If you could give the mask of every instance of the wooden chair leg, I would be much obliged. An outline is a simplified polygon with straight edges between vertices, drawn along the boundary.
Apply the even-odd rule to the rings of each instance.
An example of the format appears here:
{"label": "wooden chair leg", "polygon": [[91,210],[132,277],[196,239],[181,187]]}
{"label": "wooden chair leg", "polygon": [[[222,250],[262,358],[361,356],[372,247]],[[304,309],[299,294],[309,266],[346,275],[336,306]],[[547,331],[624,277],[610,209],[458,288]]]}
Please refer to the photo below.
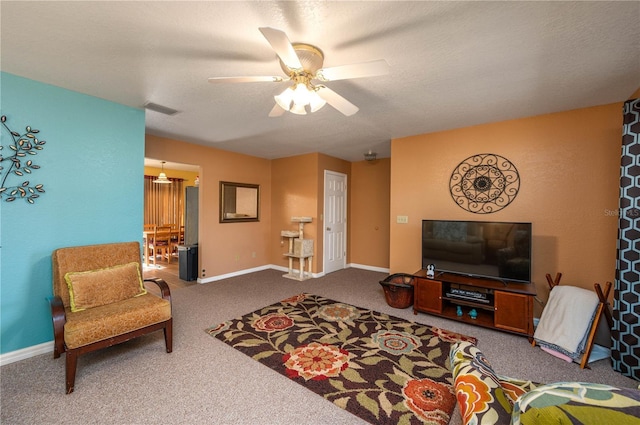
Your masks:
{"label": "wooden chair leg", "polygon": [[77,366],[77,358],[78,356],[75,350],[68,350],[66,354],[66,393],[69,394],[73,392],[74,390],[75,379]]}
{"label": "wooden chair leg", "polygon": [[[62,335],[55,335],[54,338],[54,348],[53,355],[54,359],[56,359],[60,357],[63,352],[64,354],[65,350],[64,343]],[[63,332],[63,330],[62,330],[58,332]]]}
{"label": "wooden chair leg", "polygon": [[164,336],[165,340],[166,350],[167,354],[172,352],[172,319],[170,319],[169,323],[165,326],[164,331]]}
{"label": "wooden chair leg", "polygon": [[53,355],[54,359],[56,359],[60,357],[61,353],[61,351],[57,343],[55,341],[54,343],[54,350]]}

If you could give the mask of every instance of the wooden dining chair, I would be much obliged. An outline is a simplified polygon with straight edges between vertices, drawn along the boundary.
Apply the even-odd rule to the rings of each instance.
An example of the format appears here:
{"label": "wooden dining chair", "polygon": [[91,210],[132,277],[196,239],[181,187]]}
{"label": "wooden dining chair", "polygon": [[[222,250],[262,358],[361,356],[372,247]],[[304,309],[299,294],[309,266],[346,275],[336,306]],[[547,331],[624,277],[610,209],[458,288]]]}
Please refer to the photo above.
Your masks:
{"label": "wooden dining chair", "polygon": [[172,229],[170,255],[178,256],[178,246],[184,245],[184,226],[176,226],[176,227]]}
{"label": "wooden dining chair", "polygon": [[169,264],[171,259],[170,253],[171,243],[171,226],[156,226],[154,230],[153,237],[149,239],[148,243],[148,247],[154,266],[157,264],[157,255],[160,255],[161,259],[166,254],[168,258]]}
{"label": "wooden dining chair", "polygon": [[148,233],[155,231],[157,225],[155,224],[145,223],[143,226],[143,252],[144,262],[146,266],[149,266],[149,256],[150,248],[149,248],[152,236]]}

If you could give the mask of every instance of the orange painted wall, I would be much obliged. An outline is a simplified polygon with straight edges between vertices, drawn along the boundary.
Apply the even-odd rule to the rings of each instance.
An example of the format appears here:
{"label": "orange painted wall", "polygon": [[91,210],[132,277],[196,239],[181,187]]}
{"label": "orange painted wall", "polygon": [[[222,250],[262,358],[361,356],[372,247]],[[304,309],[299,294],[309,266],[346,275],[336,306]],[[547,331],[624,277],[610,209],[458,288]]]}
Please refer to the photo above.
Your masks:
{"label": "orange painted wall", "polygon": [[[286,241],[280,237],[281,230],[297,230],[297,224],[291,222],[291,216],[311,216],[314,222],[305,225],[305,237],[315,240],[312,273],[321,273],[323,256],[322,233],[324,170],[336,171],[347,175],[348,189],[348,217],[347,264],[353,254],[362,265],[384,268],[388,267],[388,198],[389,160],[379,160],[377,168],[367,170],[369,163],[362,165],[356,162],[357,177],[351,178],[352,164],[347,161],[317,153],[273,160],[267,160],[170,139],[146,135],[145,157],[200,166],[200,198],[199,255],[200,269],[206,269],[203,279],[272,264],[284,267],[288,267],[288,259],[281,254],[287,251]],[[219,223],[219,180],[261,184],[261,220],[257,223]],[[370,219],[377,216],[378,227],[375,238],[367,239],[367,243],[352,242],[354,231],[358,238],[364,233],[359,230],[362,226],[367,227]],[[359,193],[358,202],[354,204],[351,200],[351,193]],[[377,196],[371,197],[371,191],[374,186]],[[359,206],[360,198],[367,203],[363,206]],[[165,170],[170,177],[174,171]]]}
{"label": "orange painted wall", "polygon": [[388,157],[370,162],[364,161],[351,163],[350,210],[352,218],[349,223],[350,243],[349,247],[350,263],[381,268],[389,268],[389,240],[390,218],[389,212],[390,198],[390,175],[391,161]]}
{"label": "orange painted wall", "polygon": [[[533,264],[532,279],[537,287],[538,297],[544,301],[549,297],[545,274],[563,272],[562,282],[592,289],[595,282],[613,281],[615,274],[617,220],[622,123],[622,103],[608,105],[404,138],[392,140],[390,222],[390,268],[392,272],[414,272],[420,268],[421,219],[493,220],[498,221],[531,221],[533,226]],[[453,170],[464,158],[481,153],[494,153],[509,159],[518,169],[521,181],[519,194],[511,204],[501,211],[490,214],[472,214],[457,206],[450,196],[448,183]],[[396,224],[396,215],[409,215],[409,224]],[[541,311],[541,305],[536,302],[536,317]]]}
{"label": "orange painted wall", "polygon": [[[263,159],[170,139],[146,135],[145,157],[200,166],[199,215],[199,237],[198,256],[200,268],[199,279],[211,277],[262,266],[270,262],[272,237],[271,230],[271,161]],[[260,221],[241,223],[219,223],[219,184],[220,180],[260,185]]]}
{"label": "orange painted wall", "polygon": [[[272,225],[270,246],[272,254],[270,260],[271,264],[288,268],[288,258],[282,255],[288,251],[288,238],[281,238],[281,230],[298,230],[298,223],[291,222],[291,216],[310,216],[313,221],[304,225],[304,237],[316,241],[314,247],[314,258],[312,272],[317,271],[317,227],[318,223],[317,204],[317,195],[318,191],[316,173],[318,158],[318,154],[304,155],[272,160]],[[298,266],[297,259],[293,267]]]}
{"label": "orange painted wall", "polygon": [[[273,187],[272,210],[272,256],[271,263],[283,267],[288,267],[288,259],[281,254],[288,251],[287,238],[281,238],[280,234],[281,230],[298,230],[298,224],[290,222],[292,216],[311,216],[313,221],[304,225],[304,238],[314,239],[314,255],[312,265],[312,273],[318,273],[322,272],[323,257],[322,230],[324,170],[329,170],[346,174],[349,182],[350,163],[343,160],[317,153],[272,160],[272,183]],[[296,260],[294,267],[298,264]]]}

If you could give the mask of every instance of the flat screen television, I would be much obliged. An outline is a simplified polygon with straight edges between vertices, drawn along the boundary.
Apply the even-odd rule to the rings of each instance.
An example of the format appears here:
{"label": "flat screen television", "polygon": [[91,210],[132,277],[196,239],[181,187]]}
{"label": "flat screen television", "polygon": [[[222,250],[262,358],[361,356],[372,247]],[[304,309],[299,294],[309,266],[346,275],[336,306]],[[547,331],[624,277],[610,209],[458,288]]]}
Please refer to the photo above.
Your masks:
{"label": "flat screen television", "polygon": [[506,284],[510,282],[531,283],[531,257],[532,223],[520,222],[461,221],[448,220],[422,220],[422,268],[426,269],[429,264],[435,265],[435,276],[442,272],[447,272],[469,276],[490,278],[498,280]]}

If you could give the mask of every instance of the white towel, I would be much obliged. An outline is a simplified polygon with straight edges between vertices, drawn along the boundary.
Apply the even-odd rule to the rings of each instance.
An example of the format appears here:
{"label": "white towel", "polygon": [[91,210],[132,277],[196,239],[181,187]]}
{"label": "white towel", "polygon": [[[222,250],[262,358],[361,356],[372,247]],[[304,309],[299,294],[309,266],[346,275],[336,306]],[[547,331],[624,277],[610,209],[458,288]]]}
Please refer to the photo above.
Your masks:
{"label": "white towel", "polygon": [[535,340],[555,345],[571,353],[577,353],[581,342],[585,337],[590,328],[594,313],[599,303],[597,295],[592,291],[572,286],[556,286],[551,292],[546,306],[543,311],[534,335]]}

